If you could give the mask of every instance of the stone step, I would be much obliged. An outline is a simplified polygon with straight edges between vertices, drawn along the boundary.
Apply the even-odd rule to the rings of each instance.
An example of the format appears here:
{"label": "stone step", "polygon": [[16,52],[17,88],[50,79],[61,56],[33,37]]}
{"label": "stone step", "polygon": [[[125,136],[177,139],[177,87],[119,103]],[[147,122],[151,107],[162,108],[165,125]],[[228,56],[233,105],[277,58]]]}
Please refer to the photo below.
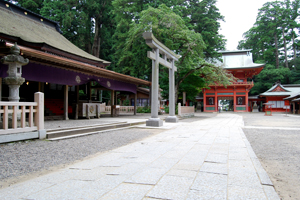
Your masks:
{"label": "stone step", "polygon": [[105,124],[97,125],[93,125],[77,127],[71,127],[55,129],[47,130],[47,134],[46,138],[49,140],[53,140],[55,139],[57,140],[59,138],[64,139],[68,138],[81,136],[89,134],[95,134],[102,131],[124,128],[132,126],[141,124],[145,124],[145,121],[139,122],[141,121],[137,122],[121,122]]}

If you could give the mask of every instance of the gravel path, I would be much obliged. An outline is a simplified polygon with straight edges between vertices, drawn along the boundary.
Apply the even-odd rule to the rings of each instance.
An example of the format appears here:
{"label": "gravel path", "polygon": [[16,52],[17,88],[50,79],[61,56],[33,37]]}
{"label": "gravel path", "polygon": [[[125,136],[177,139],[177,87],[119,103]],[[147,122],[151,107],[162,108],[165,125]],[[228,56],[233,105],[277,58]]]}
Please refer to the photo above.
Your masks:
{"label": "gravel path", "polygon": [[[273,116],[266,116],[262,113],[247,113],[241,114],[244,119],[245,127],[250,126],[255,126],[259,128],[243,128],[244,132],[258,158],[270,177],[275,187],[275,189],[281,198],[285,200],[288,199],[295,200],[300,199],[300,144],[300,122],[299,124],[300,116],[298,115],[287,115],[274,113]],[[299,130],[285,130],[285,128],[299,128]],[[262,129],[266,127],[270,127],[272,128]]]}
{"label": "gravel path", "polygon": [[279,196],[283,199],[289,199],[293,200],[300,199],[300,145],[300,131],[282,130],[270,129],[266,130],[256,129],[244,129],[245,134],[262,165],[267,172],[271,179]]}
{"label": "gravel path", "polygon": [[46,170],[51,170],[51,167],[73,163],[73,162],[94,154],[110,150],[144,138],[160,132],[162,130],[144,129],[136,129],[127,129],[102,133],[81,137],[57,141],[33,140],[4,144],[0,144],[0,188],[20,180],[15,180],[14,178],[18,179],[23,175],[27,175],[31,173]]}

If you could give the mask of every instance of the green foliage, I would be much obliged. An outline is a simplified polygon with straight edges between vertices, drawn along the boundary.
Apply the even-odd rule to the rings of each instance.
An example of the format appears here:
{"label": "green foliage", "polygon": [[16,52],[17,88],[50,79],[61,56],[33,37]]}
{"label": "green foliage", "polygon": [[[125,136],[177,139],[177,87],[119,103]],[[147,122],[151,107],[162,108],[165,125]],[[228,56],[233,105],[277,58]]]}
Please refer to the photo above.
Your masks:
{"label": "green foliage", "polygon": [[274,65],[278,68],[280,64],[280,61],[284,61],[287,68],[287,61],[289,56],[287,52],[289,49],[293,49],[294,59],[295,59],[300,46],[299,40],[295,39],[299,36],[297,35],[300,25],[297,19],[300,15],[299,11],[300,5],[300,0],[285,0],[283,1],[274,1],[265,3],[259,11],[256,21],[254,25],[251,29],[244,33],[244,40],[239,42],[238,49],[253,49],[252,53],[253,53],[254,60],[264,60],[266,63]]}
{"label": "green foliage", "polygon": [[[189,29],[182,17],[173,12],[172,9],[163,4],[156,8],[150,7],[140,13],[138,23],[134,21],[130,24],[130,28],[124,42],[118,46],[119,50],[117,51],[119,58],[117,65],[120,67],[120,72],[136,76],[137,76],[139,71],[143,76],[146,72],[150,72],[151,61],[146,56],[148,48],[142,36],[143,32],[152,30],[152,31],[156,38],[176,53],[182,56],[178,62],[176,62],[177,70],[176,75],[176,94],[180,91],[186,89],[190,92],[190,96],[193,100],[195,94],[199,93],[201,87],[203,88],[208,81],[221,82],[228,85],[231,77],[222,69],[206,62],[203,52],[206,46],[202,38],[201,34]],[[160,70],[160,86],[164,89],[163,96],[168,99],[168,69],[163,67]],[[136,68],[136,64],[140,64],[138,68]]]}
{"label": "green foliage", "polygon": [[129,99],[125,99],[123,102],[123,106],[129,106],[130,104],[130,100]]}
{"label": "green foliage", "polygon": [[[147,58],[146,54],[149,49],[142,37],[142,32],[152,30],[155,36],[170,49],[183,57],[176,64],[178,71],[176,74],[176,98],[182,91],[186,91],[189,99],[193,99],[196,94],[204,87],[213,82],[228,84],[232,77],[220,68],[217,68],[205,61],[204,59],[217,56],[217,50],[223,49],[226,41],[223,36],[218,33],[220,26],[220,21],[225,19],[219,12],[216,6],[216,0],[149,0],[145,1],[141,0],[88,0],[84,1],[74,0],[19,0],[19,5],[27,8],[43,16],[59,22],[64,36],[80,48],[98,57],[112,62],[108,69],[143,79],[151,81],[151,60]],[[163,96],[168,99],[168,69],[161,67],[160,72],[160,84],[164,91]]]}
{"label": "green foliage", "polygon": [[282,67],[277,68],[273,65],[267,64],[263,70],[256,76],[255,77],[256,82],[254,86],[250,91],[250,95],[259,94],[264,92],[271,88],[274,83],[279,80],[283,84],[289,83],[288,82],[288,78],[290,77],[291,73],[289,69],[281,66]]}
{"label": "green foliage", "polygon": [[151,113],[151,107],[150,106],[146,106],[144,107],[138,107],[137,109],[137,113]]}
{"label": "green foliage", "polygon": [[[165,113],[168,114],[169,114],[169,106],[164,106]],[[175,114],[178,114],[178,104],[176,104],[175,109]]]}
{"label": "green foliage", "polygon": [[[27,9],[35,13],[40,14],[40,11],[43,5],[44,0],[18,0],[17,3],[17,5],[22,6],[22,7]],[[10,0],[10,2],[14,3],[15,1]]]}

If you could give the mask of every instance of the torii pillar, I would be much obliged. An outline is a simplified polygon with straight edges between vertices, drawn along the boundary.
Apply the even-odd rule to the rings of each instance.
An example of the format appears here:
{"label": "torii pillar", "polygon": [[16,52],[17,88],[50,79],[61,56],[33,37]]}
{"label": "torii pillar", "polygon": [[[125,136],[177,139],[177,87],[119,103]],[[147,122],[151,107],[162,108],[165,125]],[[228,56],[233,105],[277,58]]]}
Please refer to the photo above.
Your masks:
{"label": "torii pillar", "polygon": [[[158,110],[159,104],[158,100],[159,84],[159,64],[169,68],[169,116],[164,121],[169,122],[177,123],[178,119],[175,115],[175,86],[174,73],[177,69],[173,62],[177,61],[181,56],[176,54],[160,42],[153,36],[152,32],[144,32],[143,35],[147,45],[153,49],[147,52],[147,57],[152,59],[152,74],[151,97],[151,118],[146,121],[146,126],[154,126],[156,127],[163,126],[163,122],[158,116]],[[162,59],[160,56],[161,53]]]}

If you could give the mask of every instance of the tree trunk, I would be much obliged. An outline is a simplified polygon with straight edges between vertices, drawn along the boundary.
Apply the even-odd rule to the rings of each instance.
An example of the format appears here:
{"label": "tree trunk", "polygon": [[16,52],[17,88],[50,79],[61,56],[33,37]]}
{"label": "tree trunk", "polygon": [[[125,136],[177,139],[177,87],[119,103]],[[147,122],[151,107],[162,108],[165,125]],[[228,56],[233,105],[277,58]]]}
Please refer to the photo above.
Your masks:
{"label": "tree trunk", "polygon": [[274,38],[275,40],[275,52],[276,66],[277,70],[279,67],[279,60],[278,45],[278,41],[276,33],[275,34]]}
{"label": "tree trunk", "polygon": [[100,52],[100,40],[99,33],[100,29],[99,31],[100,26],[98,17],[96,17],[95,20],[95,32],[93,44],[92,49],[92,55],[93,55],[99,58]]}
{"label": "tree trunk", "polygon": [[285,67],[288,68],[288,64],[287,53],[286,40],[283,26],[282,29],[282,31],[284,44],[285,58]]}
{"label": "tree trunk", "polygon": [[295,39],[295,35],[293,29],[292,30],[292,39],[293,43],[292,41],[293,45],[294,59],[295,61],[296,59],[296,50]]}
{"label": "tree trunk", "polygon": [[179,89],[179,85],[178,82],[175,86],[175,106],[177,104],[178,100],[178,93]]}

